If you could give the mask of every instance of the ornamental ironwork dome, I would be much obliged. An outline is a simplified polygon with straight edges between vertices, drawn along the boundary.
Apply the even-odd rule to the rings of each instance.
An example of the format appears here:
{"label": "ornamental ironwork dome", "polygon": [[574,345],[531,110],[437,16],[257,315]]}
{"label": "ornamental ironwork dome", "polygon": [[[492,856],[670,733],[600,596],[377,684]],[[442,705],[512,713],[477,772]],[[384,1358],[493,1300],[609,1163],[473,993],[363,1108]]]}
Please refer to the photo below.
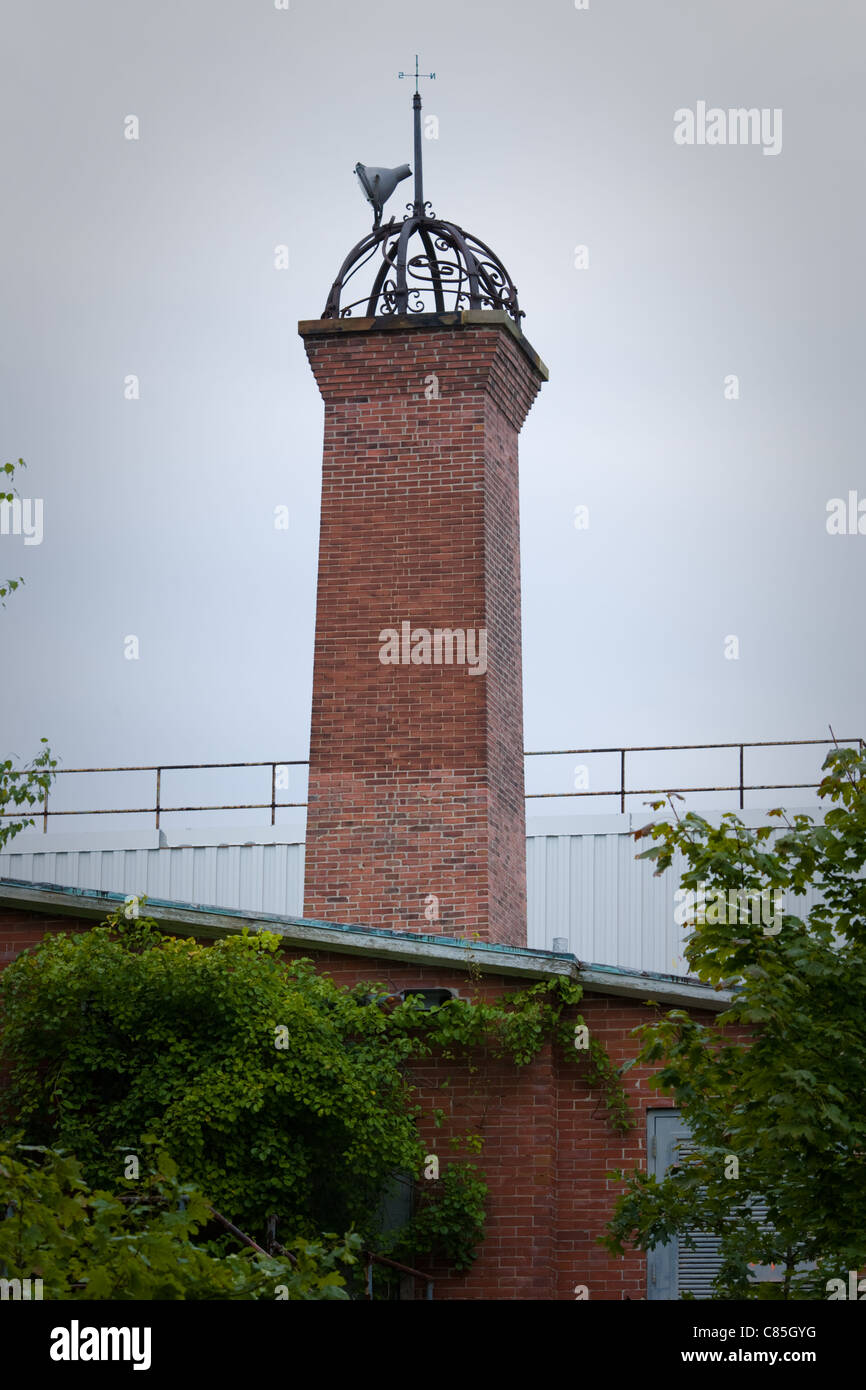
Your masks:
{"label": "ornamental ironwork dome", "polygon": [[[394,169],[372,168],[358,164],[355,168],[363,193],[374,209],[374,227],[347,255],[330,290],[322,318],[345,318],[357,311],[364,317],[488,309],[506,311],[519,326],[524,312],[519,308],[517,290],[505,267],[489,246],[456,224],[437,218],[423,194],[419,78],[417,56],[415,73],[398,75],[416,77],[416,88],[413,99],[415,172],[414,197],[400,223],[394,218],[381,226],[382,207],[399,182],[411,173],[407,164]],[[368,264],[374,268],[371,288],[359,294],[364,278],[351,282]]]}

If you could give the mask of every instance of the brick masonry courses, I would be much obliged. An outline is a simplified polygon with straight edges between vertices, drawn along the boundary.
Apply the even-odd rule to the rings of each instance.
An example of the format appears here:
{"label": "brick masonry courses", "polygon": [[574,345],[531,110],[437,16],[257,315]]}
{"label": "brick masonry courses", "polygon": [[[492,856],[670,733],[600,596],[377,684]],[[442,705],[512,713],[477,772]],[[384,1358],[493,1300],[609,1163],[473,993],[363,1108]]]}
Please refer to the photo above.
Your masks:
{"label": "brick masonry courses", "polygon": [[[472,325],[454,327],[454,314],[428,327],[395,328],[370,319],[350,333],[326,321],[300,325],[310,363],[325,403],[324,451],[306,851],[305,916],[400,930],[437,931],[515,945],[526,943],[526,919],[517,438],[545,372],[497,314],[476,314]],[[382,665],[380,633],[406,621],[414,628],[487,631],[488,673],[472,676],[467,665]],[[424,918],[428,894],[438,899],[438,923]]]}

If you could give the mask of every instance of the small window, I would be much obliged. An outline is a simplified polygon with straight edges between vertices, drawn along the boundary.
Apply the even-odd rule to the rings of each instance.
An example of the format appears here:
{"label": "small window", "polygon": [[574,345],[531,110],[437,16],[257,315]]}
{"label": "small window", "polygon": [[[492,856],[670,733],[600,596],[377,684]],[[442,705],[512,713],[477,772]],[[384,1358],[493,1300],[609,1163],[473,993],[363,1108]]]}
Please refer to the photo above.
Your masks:
{"label": "small window", "polygon": [[422,1002],[426,1010],[432,1010],[440,1007],[449,1000],[455,997],[453,991],[445,988],[414,988],[401,991],[401,996],[405,1002],[411,998],[417,998]]}
{"label": "small window", "polygon": [[395,1170],[387,1178],[381,1194],[376,1216],[376,1230],[385,1234],[401,1229],[411,1218],[414,1210],[414,1181],[410,1173]]}

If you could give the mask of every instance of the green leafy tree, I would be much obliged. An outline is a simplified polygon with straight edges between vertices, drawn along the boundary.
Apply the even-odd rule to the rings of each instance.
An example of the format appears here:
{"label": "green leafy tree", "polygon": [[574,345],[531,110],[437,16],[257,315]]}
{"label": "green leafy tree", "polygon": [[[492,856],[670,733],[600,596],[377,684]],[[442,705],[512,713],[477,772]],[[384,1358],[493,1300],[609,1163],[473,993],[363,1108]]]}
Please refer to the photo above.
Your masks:
{"label": "green leafy tree", "polygon": [[413,1046],[406,1036],[389,1033],[386,1015],[314,971],[310,961],[287,962],[279,955],[280,939],[269,932],[228,938],[210,945],[164,936],[145,918],[128,922],[119,913],[107,924],[76,935],[52,934],[2,972],[2,1057],[11,1074],[0,1108],[6,1126],[24,1129],[28,1142],[50,1144],[75,1154],[89,1182],[111,1189],[117,1180],[124,1145],[133,1150],[143,1134],[150,1133],[232,1222],[262,1238],[268,1229],[282,1242],[328,1230],[369,1229],[386,1178],[393,1170],[419,1171],[422,1154],[401,1066]]}
{"label": "green leafy tree", "polygon": [[[33,760],[17,769],[12,758],[8,758],[0,762],[0,850],[17,834],[34,823],[32,818],[27,816],[26,811],[38,804],[48,792],[56,765],[48,747],[47,740],[42,738],[43,749]],[[14,483],[16,468],[25,468],[24,459],[18,459],[17,464],[6,462],[0,468],[0,506],[12,504],[17,495]],[[0,606],[5,606],[6,598],[23,584],[23,579],[19,577],[0,581]]]}
{"label": "green leafy tree", "polygon": [[[655,861],[657,874],[669,869],[676,851],[685,859],[682,887],[697,896],[703,888],[710,906],[695,916],[686,955],[695,974],[706,984],[730,990],[733,999],[712,1025],[698,1022],[679,1009],[640,1029],[642,1061],[662,1064],[653,1082],[674,1099],[690,1128],[696,1148],[661,1181],[636,1171],[629,1176],[603,1243],[616,1254],[631,1246],[646,1250],[695,1229],[713,1233],[721,1239],[722,1266],[715,1285],[718,1298],[827,1298],[827,1282],[866,1264],[866,893],[866,757],[861,748],[834,748],[825,761],[818,795],[829,805],[822,824],[806,814],[769,813],[784,823],[750,830],[731,812],[715,827],[694,813],[652,823],[636,834],[656,841],[642,856]],[[787,910],[797,906],[811,884],[819,898],[809,910],[755,911],[782,891]],[[750,1281],[749,1265],[776,1265],[781,1283]]]}
{"label": "green leafy tree", "polygon": [[[9,1144],[0,1147],[0,1176],[5,1214],[0,1221],[0,1278],[30,1282],[29,1295],[55,1300],[139,1300],[276,1299],[288,1301],[349,1298],[342,1270],[357,1263],[358,1236],[329,1247],[297,1238],[280,1258],[247,1247],[225,1250],[226,1240],[207,1241],[207,1230],[214,1225],[213,1210],[197,1188],[179,1181],[175,1165],[166,1154],[154,1155],[156,1161],[140,1181],[126,1183],[124,1192],[93,1189],[85,1182],[80,1165],[73,1157],[46,1148],[35,1154]],[[38,1295],[32,1280],[42,1280]]]}

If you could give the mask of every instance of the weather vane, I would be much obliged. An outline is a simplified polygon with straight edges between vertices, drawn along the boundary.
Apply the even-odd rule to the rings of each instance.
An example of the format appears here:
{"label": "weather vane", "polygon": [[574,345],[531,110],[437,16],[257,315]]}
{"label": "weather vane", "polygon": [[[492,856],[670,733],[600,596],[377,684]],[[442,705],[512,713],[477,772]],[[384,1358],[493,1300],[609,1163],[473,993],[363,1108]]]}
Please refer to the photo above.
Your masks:
{"label": "weather vane", "polygon": [[[519,308],[517,289],[501,260],[485,243],[455,223],[439,218],[425,198],[423,184],[420,80],[436,80],[435,72],[421,73],[417,54],[413,71],[397,73],[398,79],[414,79],[413,108],[414,133],[414,197],[400,223],[395,217],[383,224],[383,209],[400,182],[413,174],[408,163],[391,168],[356,164],[354,170],[364,196],[373,209],[374,225],[347,254],[332,284],[322,318],[348,318],[359,308],[368,319],[391,315],[398,317],[426,313],[497,311],[507,313],[518,327],[524,312]],[[359,270],[373,261],[372,285],[354,299],[343,294]]]}
{"label": "weather vane", "polygon": [[[369,166],[357,163],[355,169],[363,194],[374,210],[374,230],[380,226],[384,204],[393,193],[398,183],[410,175],[412,171],[406,164],[392,168]],[[415,54],[415,73],[398,72],[398,79],[415,78],[415,92],[413,98],[414,125],[415,185],[413,213],[416,217],[424,217],[421,130],[420,114],[421,110],[421,100],[419,86],[420,78],[435,80],[436,73],[423,74],[419,72],[419,56]]]}
{"label": "weather vane", "polygon": [[419,78],[425,78],[435,80],[436,73],[422,74],[419,73],[419,59],[417,53],[415,56],[415,70],[414,74],[401,72],[397,75],[399,79],[415,77],[415,88],[416,94],[419,94]]}

